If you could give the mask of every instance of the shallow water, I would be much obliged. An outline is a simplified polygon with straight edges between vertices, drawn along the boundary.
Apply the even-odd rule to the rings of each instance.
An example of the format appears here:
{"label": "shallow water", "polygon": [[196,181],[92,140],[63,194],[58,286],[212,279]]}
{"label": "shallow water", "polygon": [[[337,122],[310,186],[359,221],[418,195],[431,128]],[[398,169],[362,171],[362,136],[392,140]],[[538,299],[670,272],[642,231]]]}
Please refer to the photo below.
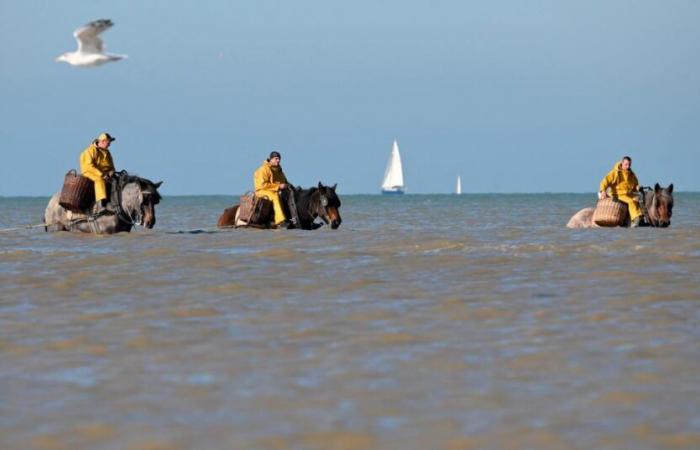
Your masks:
{"label": "shallow water", "polygon": [[[571,215],[594,200],[584,195],[492,195],[379,197],[343,196],[341,229],[310,232],[239,230],[190,234],[177,231],[210,228],[231,197],[167,197],[158,208],[156,229],[109,237],[24,230],[0,233],[0,448],[93,448],[452,449],[613,449],[700,448],[700,194],[677,194],[671,229],[568,230],[563,226]],[[0,199],[0,228],[38,223],[47,199]]]}

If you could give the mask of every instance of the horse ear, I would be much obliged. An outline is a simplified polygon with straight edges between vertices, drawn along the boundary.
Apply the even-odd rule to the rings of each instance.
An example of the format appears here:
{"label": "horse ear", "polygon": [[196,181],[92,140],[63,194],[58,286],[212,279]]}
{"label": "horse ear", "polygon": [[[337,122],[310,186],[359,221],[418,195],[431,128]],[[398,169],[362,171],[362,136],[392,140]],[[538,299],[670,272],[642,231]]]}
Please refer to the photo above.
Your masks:
{"label": "horse ear", "polygon": [[318,187],[319,190],[323,188],[322,182],[320,181],[319,180]]}
{"label": "horse ear", "polygon": [[654,187],[655,192],[658,192],[661,188],[659,184],[660,183],[656,183]]}
{"label": "horse ear", "polygon": [[157,190],[161,185],[162,185],[163,181],[160,181],[154,184],[154,185]]}
{"label": "horse ear", "polygon": [[673,188],[674,188],[673,184],[670,184],[667,189],[668,193],[672,193],[673,192]]}
{"label": "horse ear", "polygon": [[330,188],[334,191],[335,191],[337,187],[337,183],[336,183]]}

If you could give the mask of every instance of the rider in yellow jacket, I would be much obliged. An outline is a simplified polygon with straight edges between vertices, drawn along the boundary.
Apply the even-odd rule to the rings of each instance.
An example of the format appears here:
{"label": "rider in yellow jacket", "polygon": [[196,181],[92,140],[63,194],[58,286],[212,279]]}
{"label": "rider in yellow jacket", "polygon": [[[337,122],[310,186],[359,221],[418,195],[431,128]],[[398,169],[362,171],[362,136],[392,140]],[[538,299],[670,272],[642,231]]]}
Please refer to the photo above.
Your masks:
{"label": "rider in yellow jacket", "polygon": [[115,169],[109,146],[115,139],[107,133],[102,133],[97,139],[80,154],[80,168],[82,175],[92,180],[94,184],[95,198],[98,208],[104,207],[105,201],[107,197],[106,186],[106,181],[114,175]]}
{"label": "rider in yellow jacket", "polygon": [[621,161],[615,164],[613,168],[600,183],[599,192],[599,198],[605,198],[608,196],[607,191],[609,188],[612,196],[627,204],[629,211],[632,227],[638,227],[642,218],[642,211],[637,199],[633,194],[640,190],[639,182],[635,174],[631,168],[631,157],[625,156]]}
{"label": "rider in yellow jacket", "polygon": [[266,198],[273,202],[274,216],[274,221],[276,226],[282,226],[288,222],[282,204],[280,193],[286,189],[289,183],[280,165],[281,157],[280,153],[273,151],[270,155],[255,172],[254,177],[254,187],[256,196]]}

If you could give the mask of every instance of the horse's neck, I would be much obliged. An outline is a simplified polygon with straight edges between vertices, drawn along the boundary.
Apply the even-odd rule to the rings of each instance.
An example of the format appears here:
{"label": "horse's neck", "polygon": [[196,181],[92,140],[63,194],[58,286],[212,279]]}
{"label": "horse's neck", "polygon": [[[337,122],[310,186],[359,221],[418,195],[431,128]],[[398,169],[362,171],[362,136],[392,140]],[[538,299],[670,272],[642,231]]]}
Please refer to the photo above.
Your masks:
{"label": "horse's neck", "polygon": [[312,205],[312,197],[316,191],[301,191],[295,197],[297,208],[298,214],[302,220],[307,219],[314,219],[316,213],[311,209]]}
{"label": "horse's neck", "polygon": [[136,182],[126,183],[121,192],[121,209],[132,217],[140,211],[141,201],[141,190],[139,185]]}
{"label": "horse's neck", "polygon": [[646,193],[644,198],[645,202],[645,207],[647,211],[648,214],[652,214],[652,210],[655,208],[656,204],[656,197],[657,193],[651,190]]}

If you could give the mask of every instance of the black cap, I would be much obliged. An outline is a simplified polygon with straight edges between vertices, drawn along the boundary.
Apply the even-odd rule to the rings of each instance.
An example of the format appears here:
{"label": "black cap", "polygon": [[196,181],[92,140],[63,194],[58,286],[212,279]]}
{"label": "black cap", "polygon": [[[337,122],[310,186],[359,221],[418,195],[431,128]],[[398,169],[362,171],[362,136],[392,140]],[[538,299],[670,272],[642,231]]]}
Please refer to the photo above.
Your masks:
{"label": "black cap", "polygon": [[276,151],[272,151],[270,154],[268,159],[271,159],[276,157],[281,159],[281,155],[280,153]]}

